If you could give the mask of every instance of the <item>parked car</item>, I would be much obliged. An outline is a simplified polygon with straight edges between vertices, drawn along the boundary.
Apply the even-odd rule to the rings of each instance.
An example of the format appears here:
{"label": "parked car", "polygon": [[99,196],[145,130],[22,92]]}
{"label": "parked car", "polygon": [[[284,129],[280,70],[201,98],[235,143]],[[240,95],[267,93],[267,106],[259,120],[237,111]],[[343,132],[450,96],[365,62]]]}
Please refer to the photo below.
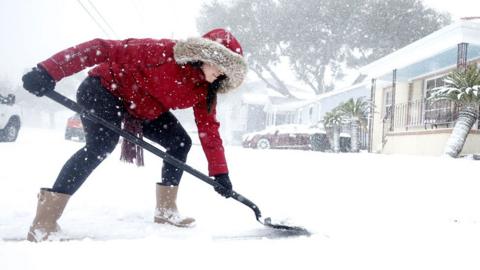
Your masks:
{"label": "parked car", "polygon": [[85,134],[81,119],[79,114],[74,114],[74,115],[68,118],[66,126],[65,135],[65,139],[68,140],[73,140],[71,139],[76,138],[80,141],[85,141]]}
{"label": "parked car", "polygon": [[[328,151],[331,149],[330,144],[325,131],[317,126],[295,125],[282,125],[278,126],[272,126],[260,131],[246,134],[242,137],[242,145],[247,148],[268,149],[274,148],[277,149],[296,149],[320,151]],[[342,132],[340,141],[341,147],[341,151],[346,152],[350,150],[350,135]]]}
{"label": "parked car", "polygon": [[0,95],[0,142],[13,142],[17,139],[19,131],[21,127],[21,111],[19,107],[15,102],[15,95],[9,94],[6,96]]}

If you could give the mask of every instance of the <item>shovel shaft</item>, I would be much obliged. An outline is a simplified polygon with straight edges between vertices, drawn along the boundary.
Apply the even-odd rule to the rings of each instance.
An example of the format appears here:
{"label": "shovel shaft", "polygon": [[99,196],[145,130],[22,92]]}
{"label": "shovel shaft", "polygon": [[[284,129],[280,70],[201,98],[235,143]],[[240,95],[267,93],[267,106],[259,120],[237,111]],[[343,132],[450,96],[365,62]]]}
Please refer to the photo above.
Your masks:
{"label": "shovel shaft", "polygon": [[[46,96],[73,111],[78,113],[96,123],[104,126],[124,138],[163,159],[167,162],[187,172],[210,185],[216,188],[219,184],[210,177],[188,165],[184,162],[179,160],[149,143],[101,118],[87,110],[77,103],[55,91],[46,92]],[[261,220],[261,213],[258,207],[251,201],[237,192],[233,191],[232,198],[252,209],[254,212],[257,220],[263,224]]]}

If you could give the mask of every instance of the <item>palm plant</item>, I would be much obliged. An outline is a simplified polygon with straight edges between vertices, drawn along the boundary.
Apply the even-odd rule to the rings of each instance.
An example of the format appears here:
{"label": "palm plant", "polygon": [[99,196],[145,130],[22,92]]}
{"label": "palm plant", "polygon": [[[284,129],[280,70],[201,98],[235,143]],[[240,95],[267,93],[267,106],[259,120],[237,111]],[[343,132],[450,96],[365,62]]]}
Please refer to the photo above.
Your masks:
{"label": "palm plant", "polygon": [[336,153],[340,152],[340,133],[341,125],[343,118],[343,113],[337,108],[336,108],[331,111],[326,113],[325,114],[323,120],[323,121],[327,135],[327,137],[329,140],[332,150]]}
{"label": "palm plant", "polygon": [[438,100],[448,100],[452,101],[460,107],[459,114],[449,139],[445,147],[444,154],[453,157],[457,157],[460,153],[465,143],[467,137],[478,116],[478,109],[480,102],[480,72],[476,65],[469,65],[465,71],[454,71],[447,75],[444,81],[445,85],[434,89],[434,91],[430,99],[437,101]]}
{"label": "palm plant", "polygon": [[345,120],[349,122],[351,126],[351,152],[359,152],[359,141],[360,127],[366,125],[369,110],[371,106],[370,102],[366,101],[361,97],[356,100],[352,98],[347,101],[343,103],[339,106],[339,110],[343,113]]}

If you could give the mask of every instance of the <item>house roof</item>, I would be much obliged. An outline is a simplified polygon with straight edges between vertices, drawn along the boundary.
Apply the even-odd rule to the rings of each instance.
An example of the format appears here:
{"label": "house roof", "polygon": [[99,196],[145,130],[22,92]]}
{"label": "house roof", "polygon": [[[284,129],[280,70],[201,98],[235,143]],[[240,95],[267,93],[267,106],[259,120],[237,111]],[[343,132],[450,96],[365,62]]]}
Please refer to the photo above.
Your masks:
{"label": "house roof", "polygon": [[242,100],[244,103],[261,105],[272,104],[278,104],[287,102],[307,100],[313,96],[312,92],[305,89],[290,85],[286,85],[291,91],[294,97],[286,97],[281,94],[277,91],[267,86],[265,82],[259,80],[257,81],[252,81],[244,83],[240,88],[242,92]]}
{"label": "house roof", "polygon": [[460,43],[466,43],[480,45],[480,19],[462,19],[431,34],[402,48],[361,68],[360,69],[360,74],[366,74],[370,77],[378,77],[392,71],[415,63],[436,55],[455,47]]}
{"label": "house roof", "polygon": [[288,101],[273,103],[269,105],[269,108],[278,111],[293,111],[318,102],[324,100],[337,96],[341,96],[345,98],[345,102],[349,97],[345,97],[344,94],[352,93],[358,90],[364,89],[368,90],[370,86],[370,82],[364,79],[362,82],[346,87],[336,90],[321,94],[309,99],[304,100]]}

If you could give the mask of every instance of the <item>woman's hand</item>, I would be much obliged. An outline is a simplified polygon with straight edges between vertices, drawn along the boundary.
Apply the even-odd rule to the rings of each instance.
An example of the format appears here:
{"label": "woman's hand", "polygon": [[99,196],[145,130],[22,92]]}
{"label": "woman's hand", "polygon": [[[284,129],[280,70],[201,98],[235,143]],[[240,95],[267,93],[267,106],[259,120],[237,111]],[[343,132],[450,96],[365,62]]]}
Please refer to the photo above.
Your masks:
{"label": "woman's hand", "polygon": [[24,88],[31,93],[39,97],[45,95],[46,93],[54,90],[56,84],[54,79],[50,76],[46,70],[40,67],[34,67],[31,71],[25,74],[22,78]]}
{"label": "woman's hand", "polygon": [[228,174],[220,174],[214,176],[216,181],[220,184],[220,186],[214,187],[215,191],[217,192],[226,198],[228,198],[232,196],[232,184],[229,178]]}

